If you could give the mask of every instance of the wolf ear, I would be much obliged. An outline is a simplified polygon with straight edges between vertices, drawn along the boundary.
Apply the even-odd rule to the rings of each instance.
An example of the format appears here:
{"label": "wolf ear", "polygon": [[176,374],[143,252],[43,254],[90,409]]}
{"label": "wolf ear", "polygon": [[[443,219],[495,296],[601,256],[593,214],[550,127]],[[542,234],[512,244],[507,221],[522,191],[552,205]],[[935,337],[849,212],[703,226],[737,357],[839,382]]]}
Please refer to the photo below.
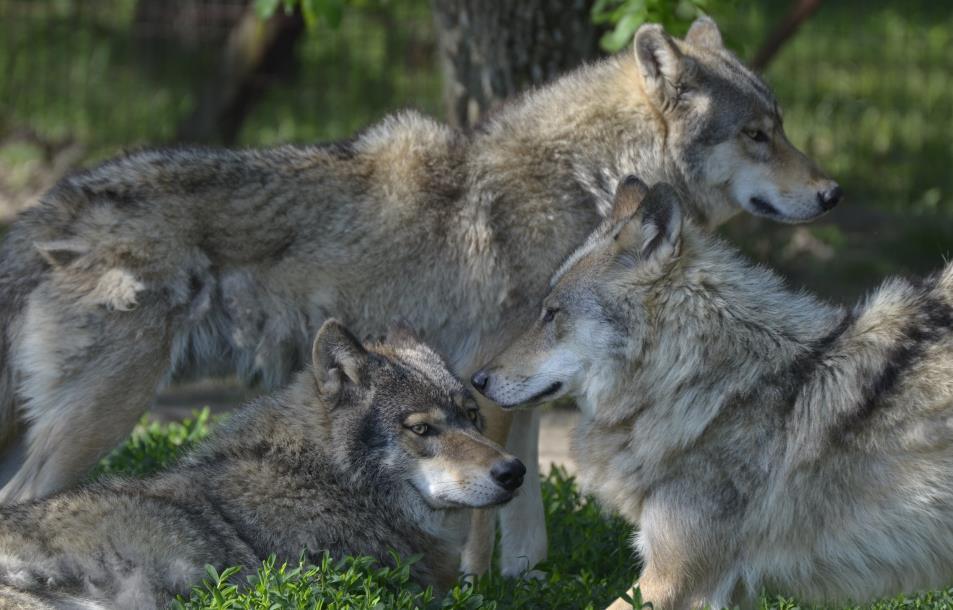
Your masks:
{"label": "wolf ear", "polygon": [[65,239],[36,242],[32,243],[41,256],[52,266],[58,268],[66,266],[76,259],[90,251],[89,245],[84,241],[77,239]]}
{"label": "wolf ear", "polygon": [[324,398],[336,397],[346,385],[357,385],[361,383],[361,379],[367,359],[367,352],[356,338],[338,320],[330,319],[323,324],[318,333],[313,346],[313,367],[319,390]]}
{"label": "wolf ear", "polygon": [[706,48],[715,50],[724,48],[724,44],[718,27],[714,20],[707,16],[703,16],[696,19],[692,24],[685,37],[685,41],[693,46]]}
{"label": "wolf ear", "polygon": [[646,195],[648,191],[648,186],[640,179],[634,175],[628,175],[619,181],[615,193],[610,218],[614,222],[618,222],[624,220],[632,215],[636,211]]}
{"label": "wolf ear", "polygon": [[661,265],[677,255],[680,249],[682,225],[681,202],[674,188],[666,183],[657,183],[649,191],[642,202],[638,212],[622,229],[616,239],[619,249],[625,251],[639,250],[639,265]]}
{"label": "wolf ear", "polygon": [[685,68],[686,60],[671,37],[657,24],[646,24],[641,26],[635,34],[634,47],[636,56],[646,87],[647,92],[655,97],[657,103],[664,106],[676,98],[676,86]]}

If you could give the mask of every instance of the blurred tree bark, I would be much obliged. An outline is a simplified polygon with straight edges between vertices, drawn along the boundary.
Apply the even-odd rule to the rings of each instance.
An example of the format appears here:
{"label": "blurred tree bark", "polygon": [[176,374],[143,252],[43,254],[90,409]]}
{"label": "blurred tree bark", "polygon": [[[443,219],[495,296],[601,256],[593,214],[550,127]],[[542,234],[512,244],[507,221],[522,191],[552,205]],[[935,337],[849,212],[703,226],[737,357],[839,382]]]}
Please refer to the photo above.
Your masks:
{"label": "blurred tree bark", "polygon": [[274,79],[292,72],[295,66],[295,48],[306,27],[299,9],[289,14],[279,11],[267,21],[261,21],[250,2],[224,41],[219,71],[200,86],[193,112],[178,126],[176,139],[181,142],[234,144],[246,117]]}
{"label": "blurred tree bark", "polygon": [[821,4],[821,0],[794,0],[789,11],[766,38],[751,63],[751,67],[758,72],[763,72],[778,52],[798,30],[803,23],[814,14]]}
{"label": "blurred tree bark", "polygon": [[545,83],[563,72],[599,55],[598,41],[600,32],[591,19],[592,0],[431,0],[441,62],[444,74],[444,97],[450,123],[462,127],[472,127],[489,111],[500,105],[505,99],[531,86]]}

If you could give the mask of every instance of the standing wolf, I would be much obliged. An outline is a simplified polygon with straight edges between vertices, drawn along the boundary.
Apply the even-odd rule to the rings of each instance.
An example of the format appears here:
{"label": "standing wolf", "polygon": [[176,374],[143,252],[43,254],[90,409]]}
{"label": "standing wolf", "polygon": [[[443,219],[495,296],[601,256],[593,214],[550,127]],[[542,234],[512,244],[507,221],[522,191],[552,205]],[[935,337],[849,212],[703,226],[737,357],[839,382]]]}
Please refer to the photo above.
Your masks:
{"label": "standing wolf", "polygon": [[202,578],[206,563],[220,569],[236,564],[251,574],[270,553],[292,562],[302,553],[363,554],[388,563],[390,550],[423,556],[411,569],[415,581],[445,590],[456,577],[469,507],[486,507],[511,500],[526,468],[480,433],[481,419],[476,403],[435,353],[404,331],[391,334],[383,345],[362,346],[336,321],[325,322],[314,344],[313,369],[299,373],[292,385],[274,397],[264,397],[233,415],[210,439],[167,472],[142,480],[113,479],[46,499],[0,509],[0,607],[30,598],[38,605],[64,607],[161,608]]}
{"label": "standing wolf", "polygon": [[575,396],[584,416],[573,438],[581,481],[604,502],[641,527],[635,543],[646,563],[639,583],[644,598],[659,608],[724,607],[755,602],[762,589],[781,592],[810,604],[839,604],[948,585],[953,581],[953,265],[924,281],[891,280],[852,310],[829,306],[806,294],[787,290],[772,272],[752,265],[687,219],[674,189],[657,184],[636,211],[642,190],[634,183],[622,186],[614,213],[556,273],[539,318],[520,338],[475,377],[486,396],[505,406],[568,394]]}
{"label": "standing wolf", "polygon": [[[836,204],[841,190],[785,139],[777,103],[766,86],[723,48],[715,23],[705,18],[694,25],[684,41],[672,39],[657,26],[645,25],[635,36],[634,49],[579,70],[517,100],[474,133],[460,133],[412,112],[392,116],[345,143],[248,151],[189,149],[140,152],[62,180],[15,224],[3,243],[0,267],[0,402],[4,448],[0,502],[42,496],[75,482],[108,449],[126,435],[165,379],[234,372],[269,389],[279,386],[308,361],[310,336],[327,316],[339,316],[361,334],[378,334],[393,315],[407,320],[445,355],[456,372],[467,375],[504,345],[531,314],[553,270],[610,208],[615,181],[627,172],[676,184],[694,204],[688,212],[706,226],[718,224],[742,209],[789,223],[812,220]],[[488,434],[522,457],[530,470],[526,492],[503,511],[502,572],[518,574],[545,556],[546,542],[536,460],[537,423],[530,414],[518,415],[508,435],[509,420],[498,412],[489,413]],[[490,559],[489,514],[478,511],[464,569],[482,573]]]}

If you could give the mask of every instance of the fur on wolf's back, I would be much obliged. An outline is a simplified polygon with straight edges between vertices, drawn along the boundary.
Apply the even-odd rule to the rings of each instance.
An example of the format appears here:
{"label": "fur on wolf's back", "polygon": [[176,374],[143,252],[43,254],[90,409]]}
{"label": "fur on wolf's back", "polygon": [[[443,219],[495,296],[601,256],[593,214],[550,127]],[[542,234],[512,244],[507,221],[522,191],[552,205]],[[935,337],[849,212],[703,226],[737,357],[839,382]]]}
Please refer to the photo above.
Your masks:
{"label": "fur on wolf's back", "polygon": [[[0,583],[21,593],[0,591],[0,605],[32,592],[53,605],[90,600],[117,608],[161,608],[203,578],[206,563],[221,569],[235,564],[251,574],[271,552],[282,560],[295,561],[302,551],[318,553],[328,550],[332,556],[370,555],[387,564],[392,550],[405,557],[420,553],[424,557],[412,566],[412,577],[420,583],[444,585],[455,577],[461,541],[447,535],[455,512],[430,510],[406,484],[402,474],[377,468],[357,437],[367,426],[347,424],[347,436],[333,429],[317,397],[314,376],[307,370],[288,388],[274,397],[263,397],[239,411],[169,471],[144,479],[113,478],[45,499],[0,508]],[[353,404],[335,408],[361,410]]]}
{"label": "fur on wolf's back", "polygon": [[[42,417],[29,410],[30,388],[24,385],[23,358],[12,352],[23,326],[22,315],[32,292],[45,283],[52,294],[39,298],[70,331],[94,335],[109,326],[108,316],[139,306],[143,318],[132,326],[159,326],[172,346],[171,360],[161,366],[179,376],[234,373],[267,389],[281,386],[306,362],[310,337],[328,315],[343,317],[363,334],[380,334],[394,317],[409,319],[463,373],[500,347],[487,343],[509,311],[523,311],[541,293],[550,272],[610,206],[613,177],[640,167],[645,177],[680,182],[658,148],[643,145],[657,129],[644,102],[632,95],[637,67],[629,52],[573,73],[544,90],[524,96],[474,134],[464,134],[414,112],[394,114],[347,141],[327,146],[287,146],[266,150],[171,149],[136,152],[62,179],[36,206],[23,212],[0,244],[0,442],[19,435],[17,421]],[[54,270],[37,252],[36,243],[64,248],[68,264]],[[71,359],[69,341],[55,358],[38,354],[46,368]],[[412,291],[393,279],[413,273]],[[102,307],[99,313],[78,306]]]}
{"label": "fur on wolf's back", "polygon": [[[804,293],[791,293],[773,272],[746,262],[731,248],[689,226],[682,233],[681,252],[667,276],[648,292],[650,325],[639,357],[607,356],[580,402],[587,415],[574,438],[581,479],[590,491],[642,527],[637,543],[647,563],[644,587],[669,598],[649,599],[666,607],[732,604],[756,599],[764,587],[809,603],[858,602],[901,593],[949,586],[953,572],[953,265],[922,281],[889,280],[852,310],[828,305]],[[681,573],[696,575],[690,583]]]}

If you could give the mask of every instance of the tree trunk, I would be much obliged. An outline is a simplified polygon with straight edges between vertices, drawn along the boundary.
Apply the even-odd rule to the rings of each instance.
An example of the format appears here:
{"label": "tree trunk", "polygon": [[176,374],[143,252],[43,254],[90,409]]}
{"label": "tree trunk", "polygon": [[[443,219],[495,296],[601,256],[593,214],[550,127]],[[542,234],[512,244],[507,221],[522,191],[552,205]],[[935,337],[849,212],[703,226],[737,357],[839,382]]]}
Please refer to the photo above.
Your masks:
{"label": "tree trunk", "polygon": [[456,126],[472,127],[489,111],[497,107],[507,98],[533,85],[539,85],[580,64],[599,55],[598,41],[600,33],[591,21],[591,0],[431,0],[444,78],[444,97],[450,123]]}
{"label": "tree trunk", "polygon": [[197,98],[194,110],[179,126],[176,140],[185,142],[234,144],[242,124],[253,106],[273,80],[293,69],[296,45],[305,28],[300,10],[287,15],[281,10],[265,22],[259,19],[252,6],[248,7],[225,41],[221,66],[217,74],[204,84]]}
{"label": "tree trunk", "polygon": [[758,72],[763,72],[778,52],[798,30],[803,23],[815,13],[821,4],[821,0],[795,0],[792,4],[790,11],[767,37],[751,63],[751,67]]}

